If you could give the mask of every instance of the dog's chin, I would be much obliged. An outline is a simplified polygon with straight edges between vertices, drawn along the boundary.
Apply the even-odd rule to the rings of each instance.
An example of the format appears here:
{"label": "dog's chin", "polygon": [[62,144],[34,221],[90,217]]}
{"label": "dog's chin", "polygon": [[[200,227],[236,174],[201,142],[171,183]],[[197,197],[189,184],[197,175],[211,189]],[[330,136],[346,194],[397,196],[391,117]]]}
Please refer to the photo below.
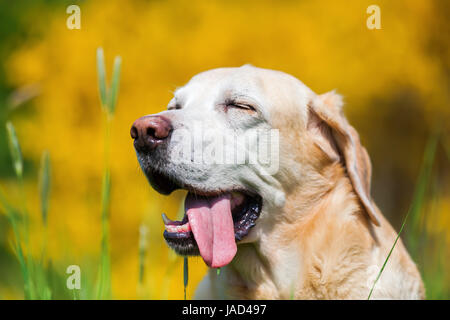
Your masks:
{"label": "dog's chin", "polygon": [[[179,180],[160,171],[150,170],[146,170],[146,175],[152,187],[158,192],[165,195],[170,195],[174,190],[183,189],[188,191],[187,197],[191,196],[208,201],[223,196],[229,197],[230,199],[235,241],[238,242],[245,238],[256,224],[262,209],[262,200],[261,196],[251,190],[241,187],[235,187],[219,189],[212,189],[201,187],[185,182]],[[179,221],[169,219],[164,213],[163,218],[165,229],[163,236],[167,243],[177,254],[185,256],[195,256],[200,254],[198,245],[191,229],[188,217],[185,210],[184,217]]]}
{"label": "dog's chin", "polygon": [[171,178],[167,175],[155,170],[149,169],[145,170],[147,179],[152,187],[158,192],[164,195],[169,195],[174,191],[182,188],[182,184],[178,182],[175,182],[174,178]]}

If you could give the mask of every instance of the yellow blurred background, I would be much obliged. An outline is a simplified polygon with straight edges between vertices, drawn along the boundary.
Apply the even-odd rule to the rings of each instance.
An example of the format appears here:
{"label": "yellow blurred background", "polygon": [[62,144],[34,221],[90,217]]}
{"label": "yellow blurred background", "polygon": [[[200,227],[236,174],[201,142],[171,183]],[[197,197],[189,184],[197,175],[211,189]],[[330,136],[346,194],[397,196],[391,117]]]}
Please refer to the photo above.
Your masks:
{"label": "yellow blurred background", "polygon": [[[450,119],[450,97],[449,4],[446,0],[398,1],[365,0],[337,1],[165,1],[25,1],[20,4],[2,0],[2,15],[10,17],[2,25],[0,125],[9,119],[16,127],[25,160],[28,208],[32,215],[30,238],[37,253],[42,232],[38,209],[37,174],[41,152],[49,150],[52,163],[52,183],[49,218],[49,255],[64,282],[66,266],[76,264],[95,278],[100,248],[100,201],[103,166],[103,125],[98,92],[96,66],[96,48],[104,47],[107,75],[111,76],[114,55],[122,56],[122,70],[119,97],[112,129],[112,199],[110,212],[113,298],[183,299],[183,260],[169,251],[163,240],[162,211],[175,218],[184,195],[181,190],[165,198],[150,188],[138,165],[129,132],[132,123],[138,117],[163,110],[171,98],[173,90],[187,82],[196,73],[212,68],[250,63],[256,66],[284,71],[297,77],[318,94],[335,89],[344,96],[346,115],[359,132],[373,162],[373,195],[380,208],[398,230],[410,203],[428,135],[440,126],[444,128],[437,151],[434,179],[439,198],[427,231],[432,235],[444,234],[445,256],[449,256],[450,234],[450,135],[448,123]],[[13,233],[2,218],[0,233],[0,298],[23,298],[23,293],[9,245]],[[0,182],[14,204],[19,202],[6,145],[3,127],[0,136],[1,167]],[[139,227],[148,227],[147,251],[143,286],[138,286],[139,263],[138,258]],[[196,285],[207,270],[200,258],[190,258],[188,298],[192,297]],[[66,27],[66,7],[75,3],[81,8],[81,30],[71,30]],[[381,30],[367,29],[367,6],[377,4],[381,11]],[[446,272],[443,279],[450,283]]]}

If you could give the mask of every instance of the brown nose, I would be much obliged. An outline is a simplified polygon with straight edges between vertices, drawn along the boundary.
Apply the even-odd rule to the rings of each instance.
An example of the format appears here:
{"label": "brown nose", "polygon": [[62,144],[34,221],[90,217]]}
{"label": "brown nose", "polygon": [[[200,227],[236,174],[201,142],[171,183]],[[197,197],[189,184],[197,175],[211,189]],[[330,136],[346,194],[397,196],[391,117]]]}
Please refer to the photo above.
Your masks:
{"label": "brown nose", "polygon": [[131,136],[134,140],[134,145],[137,151],[151,151],[164,141],[165,139],[169,137],[172,127],[170,120],[162,116],[145,116],[136,120],[133,124],[130,131]]}

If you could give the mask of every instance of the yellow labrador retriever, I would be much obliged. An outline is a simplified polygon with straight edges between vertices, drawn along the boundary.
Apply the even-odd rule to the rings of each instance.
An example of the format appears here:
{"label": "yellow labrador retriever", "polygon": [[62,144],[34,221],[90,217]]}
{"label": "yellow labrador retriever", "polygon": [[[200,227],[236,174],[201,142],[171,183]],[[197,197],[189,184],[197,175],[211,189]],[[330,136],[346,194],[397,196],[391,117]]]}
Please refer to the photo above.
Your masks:
{"label": "yellow labrador retriever", "polygon": [[[317,95],[296,78],[284,73],[246,65],[239,68],[220,68],[198,74],[176,91],[166,111],[140,118],[132,126],[131,133],[139,162],[152,187],[164,195],[181,188],[188,191],[185,202],[185,217],[180,221],[174,221],[163,215],[165,227],[164,237],[168,245],[181,255],[200,255],[211,270],[197,288],[196,299],[232,298],[244,299],[366,299],[374,281],[396,238],[396,233],[374,203],[370,195],[371,166],[368,154],[361,144],[357,133],[342,114],[342,98],[334,92]],[[424,299],[424,288],[419,272],[400,240],[372,294],[373,299]],[[223,268],[219,276],[214,268]]]}

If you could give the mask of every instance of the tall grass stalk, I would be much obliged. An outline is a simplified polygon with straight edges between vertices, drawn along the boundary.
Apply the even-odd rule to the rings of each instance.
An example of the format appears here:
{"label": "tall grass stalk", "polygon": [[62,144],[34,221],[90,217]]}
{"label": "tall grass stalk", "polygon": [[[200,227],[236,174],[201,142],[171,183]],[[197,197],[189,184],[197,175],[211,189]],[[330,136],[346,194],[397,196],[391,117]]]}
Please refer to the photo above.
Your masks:
{"label": "tall grass stalk", "polygon": [[146,259],[148,247],[148,228],[146,225],[142,224],[139,229],[139,262],[138,285],[138,295],[142,298],[146,297],[144,290],[144,286]]}
{"label": "tall grass stalk", "polygon": [[[13,165],[20,191],[21,210],[17,210],[9,204],[2,191],[0,194],[0,202],[6,212],[14,233],[14,240],[13,247],[18,259],[24,282],[24,293],[25,299],[51,299],[51,290],[48,284],[48,279],[45,268],[44,258],[46,257],[45,250],[47,239],[47,221],[50,181],[50,162],[48,153],[44,153],[43,158],[39,183],[41,194],[41,212],[44,228],[44,236],[42,258],[41,263],[34,260],[32,256],[29,235],[29,221],[24,184],[23,169],[23,160],[20,145],[13,125],[9,121],[6,126],[8,135],[8,142]],[[24,240],[24,248],[22,245],[22,240]]]}
{"label": "tall grass stalk", "polygon": [[[446,258],[446,234],[441,232],[436,234],[429,233],[425,239],[424,247],[421,251],[420,259],[419,263],[422,265],[423,278],[428,299],[438,299],[447,298],[448,282],[445,281],[448,267],[446,264],[447,259]],[[428,212],[429,216],[426,220],[425,230],[439,230],[441,225],[440,220],[442,213],[439,208],[441,208],[442,196],[440,193],[440,187],[438,181],[433,181],[431,193],[431,203]],[[433,261],[433,263],[428,263],[429,261]]]}
{"label": "tall grass stalk", "polygon": [[[408,229],[407,243],[413,258],[418,264],[421,272],[426,290],[427,299],[447,299],[450,292],[450,288],[448,284],[448,269],[449,253],[447,243],[448,243],[445,231],[442,230],[442,223],[447,213],[443,208],[445,208],[445,196],[442,187],[447,184],[439,176],[435,176],[431,185],[427,189],[427,194],[424,202],[423,209],[417,212],[418,216],[412,230]],[[439,140],[445,151],[445,140],[442,134]],[[443,125],[437,127],[437,132],[442,132]]]}
{"label": "tall grass stalk", "polygon": [[22,218],[24,226],[24,231],[25,243],[28,248],[29,245],[29,238],[28,234],[29,229],[28,225],[29,221],[26,204],[26,198],[24,185],[23,174],[23,159],[21,150],[19,142],[16,133],[15,129],[11,122],[7,122],[6,126],[7,130],[8,138],[8,143],[12,160],[13,165],[17,180],[19,185],[22,210]]}
{"label": "tall grass stalk", "polygon": [[41,216],[43,228],[42,251],[41,266],[40,264],[38,279],[39,282],[37,287],[41,292],[41,297],[44,299],[51,299],[51,291],[49,283],[49,275],[46,270],[51,264],[50,260],[47,253],[48,239],[48,220],[49,200],[50,194],[51,170],[50,155],[48,151],[44,151],[41,158],[39,177],[39,186],[40,202]]}
{"label": "tall grass stalk", "polygon": [[414,191],[413,201],[411,207],[411,230],[410,235],[408,240],[410,247],[411,251],[416,252],[417,250],[419,234],[420,234],[419,228],[421,215],[421,211],[424,205],[426,191],[429,185],[430,177],[431,179],[433,165],[435,158],[436,151],[439,140],[440,130],[438,130],[433,134],[432,134],[427,143],[424,155],[423,162],[423,166],[422,166],[415,192]]}
{"label": "tall grass stalk", "polygon": [[50,156],[48,151],[44,151],[42,155],[41,160],[39,178],[40,203],[41,215],[42,221],[44,226],[47,227],[48,223],[48,215],[49,203],[51,172]]}
{"label": "tall grass stalk", "polygon": [[[381,276],[404,228],[404,227],[409,216],[412,216],[412,222],[411,224],[414,231],[417,227],[417,225],[420,218],[420,212],[423,206],[425,193],[431,177],[432,169],[435,157],[436,149],[439,138],[439,131],[437,131],[431,135],[427,143],[425,151],[422,165],[415,189],[411,205],[403,221],[401,227],[391,248],[373,284],[368,296],[368,300],[370,300],[377,282]],[[410,237],[412,245],[411,252],[416,252],[416,239],[417,233],[413,232],[414,236]]]}
{"label": "tall grass stalk", "polygon": [[20,146],[15,129],[11,122],[7,122],[6,126],[8,139],[8,143],[14,169],[19,186],[21,209],[21,221],[23,225],[23,230],[26,254],[26,260],[22,261],[20,260],[24,258],[24,253],[21,244],[21,240],[19,226],[17,223],[13,223],[17,229],[18,237],[16,245],[16,248],[20,263],[23,263],[26,270],[26,277],[24,277],[24,282],[25,289],[24,291],[26,299],[33,299],[37,296],[35,296],[33,284],[31,280],[33,278],[34,272],[33,264],[31,262],[32,259],[31,254],[29,236],[29,220],[26,203],[26,197],[23,176],[23,159]]}
{"label": "tall grass stalk", "polygon": [[50,156],[48,151],[44,151],[42,155],[41,160],[39,178],[40,207],[41,211],[41,216],[43,227],[43,233],[42,256],[43,264],[47,265],[47,255],[48,233],[48,216],[49,204],[51,172]]}
{"label": "tall grass stalk", "polygon": [[450,144],[446,143],[444,143],[443,139],[442,142],[447,158],[450,163]]}
{"label": "tall grass stalk", "polygon": [[24,293],[25,299],[31,299],[32,296],[31,291],[31,280],[28,267],[26,263],[24,254],[22,249],[20,233],[19,227],[17,219],[18,214],[15,210],[8,202],[1,189],[0,191],[0,203],[3,207],[6,213],[8,219],[11,225],[13,231],[14,237],[13,247],[18,259],[24,283]]}
{"label": "tall grass stalk", "polygon": [[184,300],[186,300],[186,294],[188,282],[188,258],[186,257],[184,257],[183,272],[184,280],[183,285],[184,283]]}
{"label": "tall grass stalk", "polygon": [[98,282],[97,295],[97,299],[111,299],[111,269],[109,241],[109,220],[110,200],[111,184],[110,161],[111,129],[112,121],[116,107],[120,81],[121,59],[119,56],[115,57],[111,85],[107,86],[103,49],[98,47],[97,52],[97,67],[100,101],[105,120],[104,147],[104,170],[102,182],[101,209],[101,253]]}

